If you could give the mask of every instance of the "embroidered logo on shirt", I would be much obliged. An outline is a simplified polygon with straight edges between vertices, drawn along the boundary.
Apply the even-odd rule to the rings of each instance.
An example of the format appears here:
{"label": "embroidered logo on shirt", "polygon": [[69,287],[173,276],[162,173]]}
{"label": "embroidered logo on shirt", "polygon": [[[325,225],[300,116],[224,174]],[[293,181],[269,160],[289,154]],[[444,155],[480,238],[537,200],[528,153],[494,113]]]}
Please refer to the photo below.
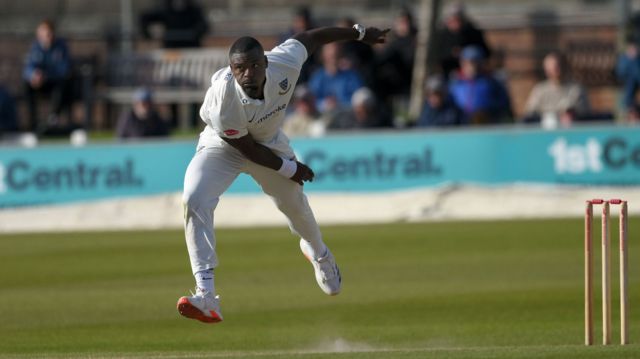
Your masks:
{"label": "embroidered logo on shirt", "polygon": [[279,83],[279,87],[283,90],[279,92],[279,95],[283,95],[287,93],[290,90],[291,86],[288,81],[288,78],[285,78],[284,80]]}
{"label": "embroidered logo on shirt", "polygon": [[231,72],[230,72],[226,73],[226,74],[224,78],[225,81],[229,81],[233,76]]}
{"label": "embroidered logo on shirt", "polygon": [[223,133],[228,136],[233,136],[238,134],[239,132],[239,131],[234,129],[230,129],[228,130],[224,130]]}

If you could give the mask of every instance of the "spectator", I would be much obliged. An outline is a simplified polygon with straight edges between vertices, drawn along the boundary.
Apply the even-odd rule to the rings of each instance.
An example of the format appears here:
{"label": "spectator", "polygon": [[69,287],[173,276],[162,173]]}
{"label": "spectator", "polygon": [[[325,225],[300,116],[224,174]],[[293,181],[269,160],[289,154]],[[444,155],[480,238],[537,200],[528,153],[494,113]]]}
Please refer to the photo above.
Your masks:
{"label": "spectator", "polygon": [[506,88],[489,73],[484,69],[485,55],[482,49],[474,44],[463,49],[461,53],[461,68],[458,75],[452,81],[450,87],[450,91],[456,105],[464,111],[465,115],[472,124],[480,124],[497,123],[505,121],[511,114],[510,101]]}
{"label": "spectator", "polygon": [[[280,35],[279,43],[282,43],[296,34],[302,32],[312,29],[315,27],[311,11],[308,7],[303,6],[297,9],[293,15],[291,26],[287,31]],[[317,59],[317,53],[313,53],[303,65],[298,79],[297,84],[304,84],[308,82],[311,75],[319,66],[319,62]]]}
{"label": "spectator", "polygon": [[293,35],[315,28],[314,27],[311,11],[308,7],[302,6],[297,9],[293,15],[292,22],[290,27],[287,31],[280,35],[279,42],[280,44],[293,36]]}
{"label": "spectator", "polygon": [[445,11],[444,24],[436,32],[434,49],[435,53],[434,58],[436,64],[447,77],[454,71],[458,70],[460,62],[460,54],[463,48],[472,45],[479,47],[488,59],[491,55],[491,51],[485,41],[483,32],[476,27],[474,23],[470,20],[466,13],[464,4],[460,2],[452,3]]}
{"label": "spectator", "polygon": [[15,102],[13,98],[6,89],[2,86],[0,86],[0,134],[10,133],[18,131],[18,124],[16,112]]}
{"label": "spectator", "polygon": [[134,95],[134,102],[131,109],[122,113],[117,123],[116,134],[118,138],[123,139],[132,138],[153,137],[168,136],[168,129],[166,123],[160,116],[154,107],[153,99],[153,95],[151,91],[143,88],[136,91]]}
{"label": "spectator", "polygon": [[567,80],[567,66],[563,56],[559,53],[552,52],[546,55],[543,61],[543,68],[546,78],[546,80],[537,84],[530,93],[526,104],[525,113],[525,122],[540,122],[542,118],[544,127],[557,127],[559,122],[563,127],[568,127],[575,121],[588,116],[590,111],[588,99],[586,92],[583,87],[576,83]]}
{"label": "spectator", "polygon": [[322,68],[315,71],[311,77],[308,85],[312,92],[316,98],[316,107],[323,113],[335,110],[341,107],[347,107],[350,105],[351,97],[356,90],[363,86],[363,82],[360,76],[356,71],[349,69],[343,69],[339,67],[341,55],[339,44],[335,43],[330,43],[323,46],[321,55],[322,57]]}
{"label": "spectator", "polygon": [[391,98],[395,96],[408,96],[411,88],[413,66],[415,51],[417,30],[414,24],[413,18],[409,10],[405,9],[396,17],[393,28],[393,35],[392,39],[387,46],[382,49],[378,56],[376,71],[376,93],[381,100],[386,102]]}
{"label": "spectator", "polygon": [[[341,45],[344,63],[339,67],[352,69],[358,72],[363,80],[364,84],[369,87],[373,86],[374,82],[375,53],[372,47],[360,41],[354,40],[341,42]],[[336,25],[339,27],[351,28],[354,26],[355,22],[351,17],[344,17],[338,21]]]}
{"label": "spectator", "polygon": [[[23,79],[25,83],[25,97],[27,102],[30,130],[44,132],[50,127],[59,126],[59,117],[63,110],[69,110],[70,104],[69,93],[70,61],[68,48],[64,40],[56,37],[54,23],[48,20],[44,20],[36,28],[36,39],[32,45],[26,59],[26,65],[23,71]],[[46,124],[40,124],[38,120],[38,98],[42,94],[50,97],[50,109]]]}
{"label": "spectator", "polygon": [[[202,40],[209,30],[209,25],[204,15],[205,11],[197,3],[192,0],[164,0],[164,6],[158,10],[147,11],[141,15],[140,22],[142,34],[146,38],[155,38],[152,28],[159,25],[161,28],[162,47],[173,49],[180,48],[196,48],[201,46]],[[198,115],[199,107],[199,103],[192,103],[190,107],[190,119],[193,126],[200,123]],[[177,127],[178,123],[178,107],[175,103],[170,106],[171,116],[171,127]]]}
{"label": "spectator", "polygon": [[618,62],[616,68],[616,73],[619,79],[623,84],[623,103],[626,113],[627,121],[634,123],[640,123],[640,104],[636,99],[636,94],[640,85],[640,58],[637,44],[632,41],[628,41],[625,52],[619,56]]}
{"label": "spectator", "polygon": [[314,96],[306,86],[302,85],[296,88],[294,93],[293,104],[294,111],[288,115],[283,126],[283,132],[289,137],[306,136],[317,137],[323,135],[325,131],[325,126],[316,107]]}
{"label": "spectator", "polygon": [[425,102],[421,113],[416,125],[420,127],[436,127],[463,125],[468,123],[462,110],[453,102],[443,77],[439,75],[434,75],[428,79],[425,85]]}
{"label": "spectator", "polygon": [[375,95],[369,88],[362,87],[353,94],[351,101],[351,109],[340,111],[332,116],[328,128],[333,130],[389,127],[391,124],[391,116],[378,105]]}
{"label": "spectator", "polygon": [[152,33],[149,29],[155,25],[162,25],[162,42],[164,48],[187,48],[200,47],[203,37],[207,34],[209,26],[204,16],[204,12],[202,8],[191,0],[165,0],[164,8],[158,10],[150,11],[143,13],[140,20],[141,30],[145,38],[152,38]]}
{"label": "spectator", "polygon": [[640,45],[640,11],[635,11],[627,17],[624,28],[624,36],[628,44]]}

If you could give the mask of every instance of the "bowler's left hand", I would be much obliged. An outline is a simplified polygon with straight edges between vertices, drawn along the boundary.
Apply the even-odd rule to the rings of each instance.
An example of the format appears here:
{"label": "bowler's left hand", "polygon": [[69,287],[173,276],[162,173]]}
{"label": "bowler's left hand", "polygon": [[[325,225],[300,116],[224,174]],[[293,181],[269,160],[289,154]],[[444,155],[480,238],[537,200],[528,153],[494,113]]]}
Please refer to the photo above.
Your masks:
{"label": "bowler's left hand", "polygon": [[384,43],[386,40],[386,35],[390,30],[389,28],[382,30],[375,27],[367,27],[364,38],[363,37],[362,42],[372,45],[380,43]]}

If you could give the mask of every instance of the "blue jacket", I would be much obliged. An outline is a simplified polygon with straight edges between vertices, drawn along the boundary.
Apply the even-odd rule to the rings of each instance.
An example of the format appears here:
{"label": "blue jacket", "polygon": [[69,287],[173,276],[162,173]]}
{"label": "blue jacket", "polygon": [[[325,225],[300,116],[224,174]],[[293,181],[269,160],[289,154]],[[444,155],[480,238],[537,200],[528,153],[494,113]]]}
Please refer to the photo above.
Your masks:
{"label": "blue jacket", "polygon": [[316,102],[318,109],[323,109],[323,103],[326,98],[331,96],[335,96],[340,106],[350,106],[351,102],[351,98],[354,92],[363,86],[363,81],[358,73],[353,70],[340,70],[334,75],[329,75],[322,67],[313,73],[308,84],[309,88],[316,98]]}
{"label": "blue jacket", "polygon": [[635,95],[637,90],[640,86],[640,56],[635,58],[630,58],[624,54],[619,57],[616,67],[616,74],[619,80],[623,82],[623,103],[626,109],[634,108],[635,103]]}
{"label": "blue jacket", "polygon": [[433,108],[426,100],[421,113],[415,126],[422,127],[451,126],[469,124],[469,122],[462,110],[455,105],[449,96],[444,101],[440,108]]}
{"label": "blue jacket", "polygon": [[482,112],[492,116],[494,121],[497,122],[504,116],[510,113],[510,100],[506,88],[498,81],[490,75],[483,74],[471,79],[459,77],[454,79],[450,85],[450,91],[454,101],[458,107],[462,109],[467,116],[471,117],[478,112]]}
{"label": "blue jacket", "polygon": [[34,41],[27,56],[26,65],[23,71],[23,79],[27,81],[31,79],[33,73],[37,68],[44,72],[45,79],[58,80],[65,78],[68,74],[70,69],[70,65],[69,52],[65,41],[61,39],[55,39],[49,49],[44,49],[38,41]]}

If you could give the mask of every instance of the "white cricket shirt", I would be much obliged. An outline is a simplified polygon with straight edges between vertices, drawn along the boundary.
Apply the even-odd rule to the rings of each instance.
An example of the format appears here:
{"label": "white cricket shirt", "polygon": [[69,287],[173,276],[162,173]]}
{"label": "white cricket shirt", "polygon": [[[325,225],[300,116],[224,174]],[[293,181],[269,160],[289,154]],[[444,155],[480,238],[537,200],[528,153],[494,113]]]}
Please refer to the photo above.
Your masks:
{"label": "white cricket shirt", "polygon": [[200,135],[200,144],[209,147],[216,147],[225,143],[221,137],[232,138],[239,138],[251,133],[255,141],[268,147],[281,157],[290,158],[294,156],[293,151],[290,147],[288,139],[281,129],[287,108],[294,90],[302,65],[307,60],[307,52],[305,46],[297,40],[289,39],[266,53],[268,61],[264,91],[264,100],[253,99],[247,96],[235,79],[229,66],[219,70],[212,76],[211,85],[206,94],[200,113],[201,118],[207,125]]}

